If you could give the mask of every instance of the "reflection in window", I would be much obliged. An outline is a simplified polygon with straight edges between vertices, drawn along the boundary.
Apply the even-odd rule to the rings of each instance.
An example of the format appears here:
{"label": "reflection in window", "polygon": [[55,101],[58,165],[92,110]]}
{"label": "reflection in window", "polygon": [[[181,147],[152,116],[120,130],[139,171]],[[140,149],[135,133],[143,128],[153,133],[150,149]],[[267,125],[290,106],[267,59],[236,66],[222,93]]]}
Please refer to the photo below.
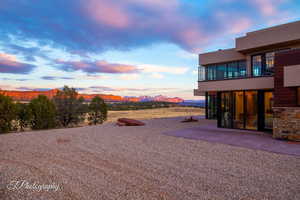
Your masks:
{"label": "reflection in window", "polygon": [[252,70],[253,76],[261,76],[262,74],[262,56],[260,55],[256,55],[258,56],[253,56],[252,59]]}
{"label": "reflection in window", "polygon": [[246,75],[246,61],[242,60],[244,61],[237,61],[228,63],[224,63],[215,65],[211,65],[205,66],[206,70],[206,80],[221,80],[234,78],[245,77]]}
{"label": "reflection in window", "polygon": [[257,91],[246,91],[245,94],[246,115],[246,129],[248,129],[257,130],[258,126],[258,111],[257,107],[258,103],[258,96]]}
{"label": "reflection in window", "polygon": [[228,63],[227,67],[228,73],[228,78],[232,78],[240,76],[239,75],[239,71],[238,62],[231,62],[233,63]]}
{"label": "reflection in window", "polygon": [[273,74],[274,70],[275,53],[275,52],[270,52],[265,54],[266,58],[266,66],[265,73],[266,75],[270,75]]}
{"label": "reflection in window", "polygon": [[208,92],[207,97],[207,119],[217,119],[217,93]]}
{"label": "reflection in window", "polygon": [[217,80],[222,80],[227,78],[227,71],[226,66],[225,64],[221,64],[217,66]]}
{"label": "reflection in window", "polygon": [[246,75],[246,69],[247,69],[246,65],[246,61],[240,61],[239,64],[239,71],[238,76],[241,77],[245,77]]}
{"label": "reflection in window", "polygon": [[242,129],[244,128],[244,92],[233,92],[233,128]]}

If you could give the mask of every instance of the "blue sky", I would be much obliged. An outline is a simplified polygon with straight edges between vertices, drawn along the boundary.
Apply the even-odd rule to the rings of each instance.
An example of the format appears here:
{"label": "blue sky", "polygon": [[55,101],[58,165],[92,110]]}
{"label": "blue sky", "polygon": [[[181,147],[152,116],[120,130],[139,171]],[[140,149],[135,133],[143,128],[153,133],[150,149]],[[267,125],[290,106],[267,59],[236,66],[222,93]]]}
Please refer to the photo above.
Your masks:
{"label": "blue sky", "polygon": [[246,32],[284,23],[300,20],[300,0],[213,0],[207,1],[193,0],[50,0],[1,0],[0,9],[0,89],[23,90],[57,88],[67,85],[77,88],[82,93],[105,93],[126,96],[155,95],[159,94],[187,99],[200,99],[193,96],[193,90],[196,86],[197,80],[197,54],[201,52],[234,47],[234,38],[242,35]]}

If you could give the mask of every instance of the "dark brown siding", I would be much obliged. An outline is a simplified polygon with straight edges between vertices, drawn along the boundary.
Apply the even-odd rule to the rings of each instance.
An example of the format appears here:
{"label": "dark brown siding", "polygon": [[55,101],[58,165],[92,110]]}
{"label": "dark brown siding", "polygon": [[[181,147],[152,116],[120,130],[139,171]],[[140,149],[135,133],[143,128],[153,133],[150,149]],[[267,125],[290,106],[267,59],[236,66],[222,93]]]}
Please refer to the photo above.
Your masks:
{"label": "dark brown siding", "polygon": [[283,81],[284,73],[284,66],[295,65],[296,65],[300,64],[300,49],[296,49],[298,50],[292,50],[284,52],[277,53],[275,57],[275,62],[274,89],[275,87],[274,92],[275,107],[293,107],[297,106],[297,89],[292,87],[284,87],[284,79]]}

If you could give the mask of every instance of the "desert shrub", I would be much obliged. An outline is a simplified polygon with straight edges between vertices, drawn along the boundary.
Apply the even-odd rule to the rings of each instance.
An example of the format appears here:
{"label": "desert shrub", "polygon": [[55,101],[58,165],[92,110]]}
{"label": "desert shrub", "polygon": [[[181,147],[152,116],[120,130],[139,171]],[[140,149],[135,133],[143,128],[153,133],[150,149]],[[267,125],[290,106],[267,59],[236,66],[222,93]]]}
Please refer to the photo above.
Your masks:
{"label": "desert shrub", "polygon": [[16,115],[16,107],[11,98],[7,96],[1,95],[0,96],[0,133],[5,133],[13,130],[13,127],[12,123],[14,119],[15,121]]}
{"label": "desert shrub", "polygon": [[16,120],[18,121],[19,127],[21,131],[24,131],[24,127],[25,128],[29,126],[32,119],[32,113],[30,108],[28,104],[18,103],[16,105]]}
{"label": "desert shrub", "polygon": [[31,122],[30,124],[32,129],[46,129],[55,128],[56,126],[56,111],[54,103],[47,98],[46,96],[41,95],[37,98],[32,100],[29,104],[29,109],[31,110],[32,118]]}
{"label": "desert shrub", "polygon": [[89,105],[88,120],[90,125],[102,124],[107,118],[107,107],[103,99],[97,96],[95,97],[94,97]]}
{"label": "desert shrub", "polygon": [[54,96],[53,100],[55,104],[57,112],[57,118],[61,126],[67,127],[70,125],[76,125],[82,121],[84,120],[84,115],[86,111],[84,104],[84,99],[81,97],[80,99],[78,94],[74,88],[70,88],[67,86],[65,86],[62,91],[60,91]]}

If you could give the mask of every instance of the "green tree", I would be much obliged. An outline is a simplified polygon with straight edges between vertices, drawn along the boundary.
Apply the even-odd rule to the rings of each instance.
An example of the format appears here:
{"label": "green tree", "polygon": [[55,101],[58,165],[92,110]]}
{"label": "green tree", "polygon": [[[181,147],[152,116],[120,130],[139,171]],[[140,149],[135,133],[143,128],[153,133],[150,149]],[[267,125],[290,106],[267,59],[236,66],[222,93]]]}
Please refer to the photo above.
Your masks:
{"label": "green tree", "polygon": [[0,96],[0,133],[5,133],[13,130],[13,127],[12,123],[14,119],[15,121],[16,115],[16,107],[11,98],[7,96],[1,95]]}
{"label": "green tree", "polygon": [[88,115],[89,115],[88,119],[90,124],[96,125],[97,124],[102,124],[107,118],[107,107],[103,99],[98,96],[97,96],[95,97],[94,97],[89,105],[89,111]]}
{"label": "green tree", "polygon": [[62,126],[67,127],[74,124],[76,125],[85,119],[84,118],[85,111],[83,103],[84,103],[84,98],[79,98],[78,94],[74,88],[69,88],[68,86],[64,86],[63,90],[58,92],[54,97],[53,100],[55,104],[57,111],[57,118],[59,122]]}
{"label": "green tree", "polygon": [[46,129],[55,128],[56,126],[56,111],[54,103],[45,96],[43,95],[39,95],[38,98],[32,100],[29,104],[29,110],[30,108],[32,114],[31,127],[33,129]]}
{"label": "green tree", "polygon": [[23,129],[29,126],[32,119],[32,113],[31,109],[30,109],[28,104],[21,103],[17,103],[16,106],[16,118],[19,124],[20,130],[23,131],[25,130]]}

